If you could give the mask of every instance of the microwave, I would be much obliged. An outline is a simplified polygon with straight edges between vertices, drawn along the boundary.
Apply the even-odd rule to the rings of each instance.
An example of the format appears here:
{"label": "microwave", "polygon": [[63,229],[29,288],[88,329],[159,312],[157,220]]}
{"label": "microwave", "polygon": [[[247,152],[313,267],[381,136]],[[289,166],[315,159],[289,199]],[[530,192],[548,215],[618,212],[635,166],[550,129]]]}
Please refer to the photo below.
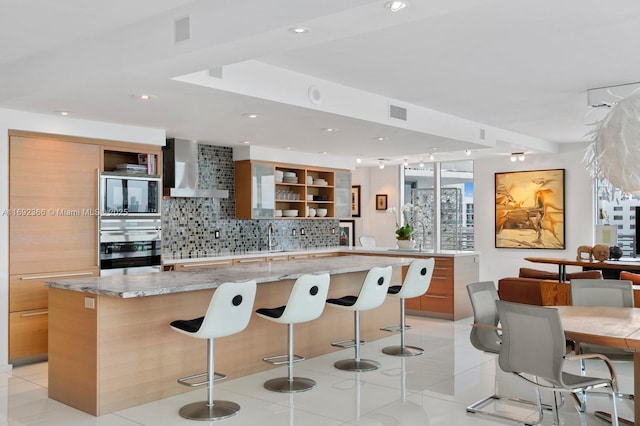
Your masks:
{"label": "microwave", "polygon": [[100,200],[99,205],[101,216],[126,216],[130,217],[147,216],[161,216],[160,204],[162,187],[161,177],[148,175],[128,175],[112,174],[102,173],[100,180]]}

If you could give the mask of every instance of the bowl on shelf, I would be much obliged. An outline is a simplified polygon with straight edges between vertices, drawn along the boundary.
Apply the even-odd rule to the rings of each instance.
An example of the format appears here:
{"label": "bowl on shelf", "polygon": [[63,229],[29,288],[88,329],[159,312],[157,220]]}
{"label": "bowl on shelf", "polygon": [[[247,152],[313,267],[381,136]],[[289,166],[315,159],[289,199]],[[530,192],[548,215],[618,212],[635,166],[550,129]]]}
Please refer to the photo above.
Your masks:
{"label": "bowl on shelf", "polygon": [[326,186],[328,182],[326,180],[322,179],[314,179],[313,182],[314,185]]}
{"label": "bowl on shelf", "polygon": [[285,217],[297,217],[298,215],[298,210],[292,209],[286,209],[288,210],[284,210],[283,213]]}
{"label": "bowl on shelf", "polygon": [[313,201],[314,197],[313,195],[307,195],[306,198],[307,201]]}
{"label": "bowl on shelf", "polygon": [[309,208],[308,215],[308,217],[315,217],[317,212],[315,208]]}
{"label": "bowl on shelf", "polygon": [[284,212],[280,209],[278,209],[274,211],[274,216],[277,217],[282,217],[283,213]]}
{"label": "bowl on shelf", "polygon": [[318,208],[320,209],[316,209],[316,213],[318,217],[325,217],[327,215],[328,211],[326,208]]}
{"label": "bowl on shelf", "polygon": [[291,177],[296,178],[297,176],[295,172],[283,172],[283,177]]}

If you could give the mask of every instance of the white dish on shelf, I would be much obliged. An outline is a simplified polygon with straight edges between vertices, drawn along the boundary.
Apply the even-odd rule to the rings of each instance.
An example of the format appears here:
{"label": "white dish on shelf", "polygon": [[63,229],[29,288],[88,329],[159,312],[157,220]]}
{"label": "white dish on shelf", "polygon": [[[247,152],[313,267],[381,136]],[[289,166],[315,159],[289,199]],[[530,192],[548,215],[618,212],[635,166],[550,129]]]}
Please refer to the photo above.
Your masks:
{"label": "white dish on shelf", "polygon": [[308,217],[315,217],[317,212],[316,209],[312,208],[309,208],[308,215]]}
{"label": "white dish on shelf", "polygon": [[285,177],[283,179],[284,183],[298,183],[298,179],[294,177],[293,178]]}
{"label": "white dish on shelf", "polygon": [[297,217],[298,215],[298,210],[292,209],[294,210],[283,210],[283,215],[286,217]]}
{"label": "white dish on shelf", "polygon": [[306,198],[307,201],[313,201],[313,195],[307,195]]}
{"label": "white dish on shelf", "polygon": [[316,209],[316,213],[318,217],[325,217],[327,215],[328,211],[327,209],[323,208],[318,208],[320,209]]}
{"label": "white dish on shelf", "polygon": [[325,180],[321,179],[317,179],[313,181],[314,186],[315,185],[325,186],[329,183]]}
{"label": "white dish on shelf", "polygon": [[274,216],[277,217],[282,217],[283,213],[284,212],[280,209],[278,209],[274,211]]}
{"label": "white dish on shelf", "polygon": [[295,172],[283,172],[283,177],[292,177],[296,178],[297,176]]}

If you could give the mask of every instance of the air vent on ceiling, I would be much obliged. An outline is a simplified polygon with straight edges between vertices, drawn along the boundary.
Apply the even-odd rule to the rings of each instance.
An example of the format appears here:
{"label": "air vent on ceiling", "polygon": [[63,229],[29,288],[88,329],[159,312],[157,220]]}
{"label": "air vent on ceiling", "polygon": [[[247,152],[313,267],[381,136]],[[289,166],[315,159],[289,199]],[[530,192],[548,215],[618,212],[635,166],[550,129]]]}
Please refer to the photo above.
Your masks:
{"label": "air vent on ceiling", "polygon": [[480,140],[485,140],[486,136],[485,133],[485,129],[480,129]]}
{"label": "air vent on ceiling", "polygon": [[390,104],[389,107],[389,117],[405,121],[407,120],[407,109],[402,107]]}
{"label": "air vent on ceiling", "polygon": [[190,17],[186,16],[175,20],[174,23],[174,42],[178,43],[190,40]]}

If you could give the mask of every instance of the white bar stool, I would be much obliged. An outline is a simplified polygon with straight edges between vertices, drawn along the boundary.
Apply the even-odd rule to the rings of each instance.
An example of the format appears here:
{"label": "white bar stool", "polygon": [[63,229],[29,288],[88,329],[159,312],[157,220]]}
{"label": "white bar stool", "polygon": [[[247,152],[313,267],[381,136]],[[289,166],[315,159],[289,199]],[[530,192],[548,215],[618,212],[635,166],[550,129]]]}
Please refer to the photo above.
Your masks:
{"label": "white bar stool", "polygon": [[[178,320],[171,322],[170,326],[174,330],[194,338],[207,339],[207,372],[178,379],[178,383],[192,387],[207,385],[208,391],[208,400],[191,403],[182,407],[179,411],[181,417],[193,420],[218,420],[233,416],[238,413],[240,406],[234,402],[222,400],[214,400],[213,396],[214,382],[222,380],[227,376],[214,372],[214,339],[235,334],[245,329],[248,324],[253,307],[256,291],[256,280],[251,280],[244,282],[232,282],[222,284],[215,289],[205,316],[190,320]],[[204,376],[208,377],[206,381],[194,383],[189,381]]]}
{"label": "white bar stool", "polygon": [[295,282],[286,305],[275,308],[261,308],[256,310],[256,314],[261,317],[274,322],[288,325],[288,353],[284,355],[269,356],[262,359],[274,365],[288,364],[288,376],[271,379],[264,383],[264,387],[270,391],[291,393],[306,391],[314,388],[317,384],[313,379],[293,376],[293,364],[304,360],[304,357],[294,354],[294,324],[310,321],[319,317],[323,312],[328,292],[330,278],[329,273],[313,275],[302,275]]}
{"label": "white bar stool", "polygon": [[360,340],[360,311],[372,309],[379,307],[384,301],[389,285],[392,273],[392,266],[374,267],[367,273],[358,296],[349,295],[336,299],[328,299],[326,302],[340,309],[345,309],[354,311],[354,329],[355,338],[331,343],[334,346],[344,348],[355,347],[355,358],[337,361],[334,365],[337,369],[357,372],[374,370],[380,367],[380,364],[376,361],[360,358],[360,346],[366,342]]}
{"label": "white bar stool", "polygon": [[400,299],[400,324],[390,326],[382,327],[381,330],[401,333],[401,344],[383,348],[382,352],[389,355],[400,356],[414,356],[422,354],[425,351],[421,348],[413,346],[407,346],[405,342],[405,331],[412,328],[406,324],[405,311],[405,299],[421,296],[428,290],[431,280],[435,263],[435,258],[422,259],[417,257],[410,265],[402,285],[389,286],[387,296]]}

